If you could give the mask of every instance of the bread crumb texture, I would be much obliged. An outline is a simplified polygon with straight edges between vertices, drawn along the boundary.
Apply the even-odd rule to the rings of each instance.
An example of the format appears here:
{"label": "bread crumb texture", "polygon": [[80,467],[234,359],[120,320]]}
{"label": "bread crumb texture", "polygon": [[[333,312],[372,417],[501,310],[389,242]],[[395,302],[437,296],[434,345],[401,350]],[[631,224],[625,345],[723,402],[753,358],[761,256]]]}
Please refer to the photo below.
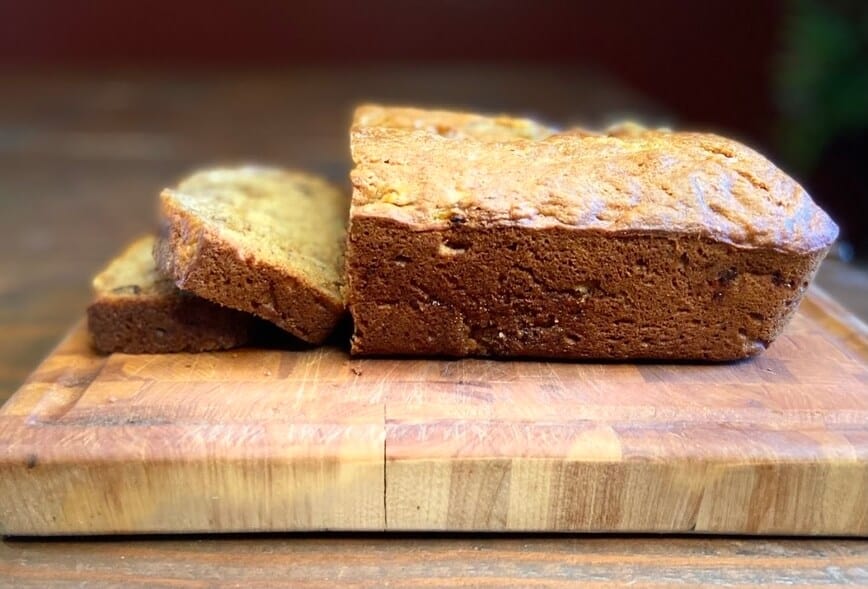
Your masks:
{"label": "bread crumb texture", "polygon": [[155,242],[154,236],[146,236],[137,240],[128,247],[92,280],[95,298],[87,309],[88,326],[94,348],[102,352],[149,353],[198,352],[226,349],[246,344],[251,339],[255,323],[251,316],[207,301],[178,289],[171,280],[157,271],[152,254]]}
{"label": "bread crumb texture", "polygon": [[173,295],[178,291],[171,280],[157,272],[152,254],[153,246],[155,240],[153,236],[145,236],[138,239],[130,245],[93,279],[92,285],[94,292],[97,296],[134,297],[154,295]]}
{"label": "bread crumb texture", "polygon": [[234,169],[213,169],[194,174],[179,184],[177,188],[165,190],[165,196],[198,217],[203,224],[237,247],[244,254],[275,265],[296,268],[321,289],[337,296],[342,280],[342,263],[347,211],[346,197],[334,186],[325,180],[305,173],[253,166]]}

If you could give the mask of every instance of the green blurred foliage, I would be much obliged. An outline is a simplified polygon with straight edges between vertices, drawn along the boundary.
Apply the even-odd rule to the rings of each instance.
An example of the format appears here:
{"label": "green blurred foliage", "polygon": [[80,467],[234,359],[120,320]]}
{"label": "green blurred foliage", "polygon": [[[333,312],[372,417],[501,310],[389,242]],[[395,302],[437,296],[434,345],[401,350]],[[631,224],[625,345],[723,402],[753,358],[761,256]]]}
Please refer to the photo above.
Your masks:
{"label": "green blurred foliage", "polygon": [[782,115],[777,137],[779,150],[792,166],[804,173],[812,171],[826,146],[838,135],[868,128],[868,0],[793,0],[787,3],[782,42],[782,53],[779,57],[774,81],[777,104]]}

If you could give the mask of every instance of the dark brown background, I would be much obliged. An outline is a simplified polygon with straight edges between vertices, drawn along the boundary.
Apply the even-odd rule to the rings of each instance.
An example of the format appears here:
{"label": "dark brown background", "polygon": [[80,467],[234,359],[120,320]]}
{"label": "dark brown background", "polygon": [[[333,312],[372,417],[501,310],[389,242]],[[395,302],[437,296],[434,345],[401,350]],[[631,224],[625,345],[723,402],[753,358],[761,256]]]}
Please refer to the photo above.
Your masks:
{"label": "dark brown background", "polygon": [[691,124],[726,129],[756,140],[765,140],[774,120],[770,81],[784,5],[776,1],[697,2],[689,0],[628,1],[508,0],[376,0],[361,2],[333,0],[262,0],[246,2],[153,0],[148,2],[33,0],[26,2],[6,2],[5,17],[0,20],[0,62],[18,66],[128,66],[170,68],[282,67],[296,65],[352,65],[401,62],[410,64],[487,62],[574,65],[596,67],[666,106]]}

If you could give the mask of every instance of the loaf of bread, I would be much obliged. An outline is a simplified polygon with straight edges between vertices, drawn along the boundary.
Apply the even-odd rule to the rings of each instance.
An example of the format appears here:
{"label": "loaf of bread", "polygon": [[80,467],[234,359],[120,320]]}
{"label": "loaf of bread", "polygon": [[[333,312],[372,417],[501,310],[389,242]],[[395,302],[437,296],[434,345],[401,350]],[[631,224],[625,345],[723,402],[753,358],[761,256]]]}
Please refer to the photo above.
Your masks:
{"label": "loaf of bread", "polygon": [[790,318],[837,233],[837,227],[800,186],[760,154],[732,140],[709,134],[650,131],[633,126],[606,134],[584,131],[503,134],[512,125],[503,117],[488,119],[496,134],[469,130],[487,127],[477,115],[396,110],[368,106],[357,111],[351,132],[353,192],[347,254],[347,301],[354,321],[353,354],[381,354],[733,360],[758,354],[772,342]]}
{"label": "loaf of bread", "polygon": [[161,195],[161,235],[154,254],[159,268],[182,289],[219,304],[259,316],[307,342],[319,343],[329,335],[344,313],[344,304],[341,292],[349,201],[348,195],[327,181],[305,173],[260,167],[243,167],[232,169],[214,169],[196,173]]}
{"label": "loaf of bread", "polygon": [[87,310],[88,326],[94,347],[101,352],[147,353],[198,352],[232,348],[248,343],[253,330],[254,319],[249,315],[219,306],[179,290],[170,280],[157,273],[152,255],[155,240],[151,235],[137,240],[107,266],[93,281],[95,298]]}

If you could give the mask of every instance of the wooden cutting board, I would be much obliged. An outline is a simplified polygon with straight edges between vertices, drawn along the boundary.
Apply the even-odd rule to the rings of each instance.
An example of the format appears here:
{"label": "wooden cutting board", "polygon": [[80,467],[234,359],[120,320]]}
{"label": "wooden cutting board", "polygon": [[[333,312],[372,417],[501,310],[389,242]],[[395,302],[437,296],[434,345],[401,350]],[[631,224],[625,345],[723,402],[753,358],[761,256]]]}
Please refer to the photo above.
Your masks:
{"label": "wooden cutting board", "polygon": [[863,326],[820,292],[813,291],[786,332],[762,357],[731,365],[569,363],[477,360],[350,359],[342,350],[325,348],[302,351],[250,350],[196,355],[100,356],[90,352],[82,323],[46,360],[0,412],[0,531],[4,534],[72,534],[217,531],[350,530],[623,531],[865,535],[868,531],[868,340]]}

